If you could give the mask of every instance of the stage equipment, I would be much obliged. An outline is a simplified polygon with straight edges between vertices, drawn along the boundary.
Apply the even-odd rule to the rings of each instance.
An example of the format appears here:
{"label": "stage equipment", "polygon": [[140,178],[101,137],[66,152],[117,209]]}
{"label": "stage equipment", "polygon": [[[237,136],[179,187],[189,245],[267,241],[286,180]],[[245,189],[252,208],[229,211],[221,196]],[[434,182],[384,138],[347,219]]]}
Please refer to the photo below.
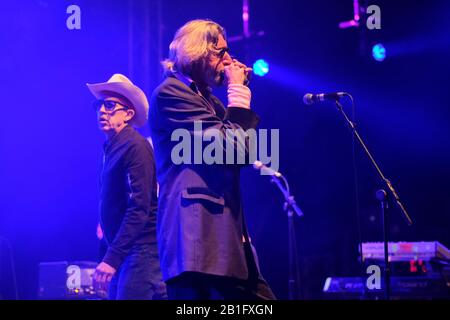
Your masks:
{"label": "stage equipment", "polygon": [[[341,95],[337,94],[333,97],[328,95],[328,100],[334,100],[337,108],[341,113],[345,121],[358,141],[374,167],[378,173],[379,176],[384,183],[392,198],[392,201],[402,214],[403,218],[405,218],[406,222],[410,227],[413,223],[399,197],[390,180],[386,178],[356,129],[356,123],[349,119],[349,118],[345,112],[343,106],[340,102],[340,98],[343,96],[349,97],[354,107],[354,98],[348,93],[342,93]],[[386,191],[381,189],[376,192],[376,197],[380,202],[380,207],[382,212],[384,247],[385,274],[384,278],[386,291],[384,289],[386,301],[390,299],[390,272],[388,256],[389,256],[388,243],[389,218],[388,209],[388,195]],[[325,98],[325,95],[321,96]],[[308,98],[306,102],[309,102]]]}
{"label": "stage equipment", "polygon": [[288,219],[289,265],[289,281],[288,285],[289,291],[289,300],[297,300],[300,298],[299,293],[300,293],[299,288],[300,277],[295,230],[294,225],[294,213],[299,217],[303,216],[303,213],[296,203],[295,199],[290,193],[290,188],[287,179],[279,172],[267,167],[260,161],[255,161],[253,165],[256,170],[259,170],[266,175],[271,176],[271,182],[275,183],[284,196],[285,200],[283,208],[287,215]]}
{"label": "stage equipment", "polygon": [[39,299],[52,300],[72,300],[95,299],[100,299],[93,287],[93,283],[92,276],[98,263],[89,261],[76,261],[72,262],[64,261],[59,261],[57,262],[43,262],[39,264],[39,290],[38,295]]}

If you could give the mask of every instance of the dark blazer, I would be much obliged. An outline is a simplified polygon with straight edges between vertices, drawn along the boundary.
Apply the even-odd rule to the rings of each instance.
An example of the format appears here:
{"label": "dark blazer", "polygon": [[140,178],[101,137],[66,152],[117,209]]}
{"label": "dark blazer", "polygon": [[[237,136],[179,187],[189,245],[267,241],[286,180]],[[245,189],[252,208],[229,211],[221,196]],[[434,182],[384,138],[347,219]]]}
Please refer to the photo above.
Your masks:
{"label": "dark blazer", "polygon": [[202,121],[203,132],[210,128],[220,129],[223,133],[226,129],[243,129],[256,128],[259,118],[252,110],[232,107],[225,109],[221,102],[212,95],[206,98],[197,94],[195,85],[189,86],[172,75],[167,77],[154,91],[151,98],[149,119],[151,136],[154,144],[158,181],[160,185],[157,222],[157,236],[163,279],[167,280],[186,271],[193,271],[216,275],[247,279],[248,271],[243,245],[243,237],[244,229],[239,186],[240,182],[240,166],[221,164],[174,164],[171,159],[172,149],[180,141],[171,141],[172,132],[176,129],[187,129],[193,136],[194,128],[194,121]]}

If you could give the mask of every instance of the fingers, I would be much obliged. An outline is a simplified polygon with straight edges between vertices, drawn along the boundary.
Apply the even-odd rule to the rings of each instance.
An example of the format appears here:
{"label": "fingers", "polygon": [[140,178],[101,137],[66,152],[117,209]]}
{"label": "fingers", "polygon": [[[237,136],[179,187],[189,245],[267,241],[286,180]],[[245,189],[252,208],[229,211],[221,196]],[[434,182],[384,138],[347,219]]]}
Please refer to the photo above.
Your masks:
{"label": "fingers", "polygon": [[229,84],[241,84],[248,85],[252,74],[253,69],[248,67],[244,64],[235,59],[232,59],[232,63],[224,66],[225,83],[228,87]]}
{"label": "fingers", "polygon": [[108,291],[108,287],[112,279],[113,275],[108,273],[103,272],[96,270],[93,275],[93,288],[101,294],[105,293]]}
{"label": "fingers", "polygon": [[114,274],[106,274],[105,282],[107,286],[108,284],[109,286],[110,281],[111,282],[113,275]]}
{"label": "fingers", "polygon": [[246,79],[244,83],[244,84],[248,84],[249,80],[250,81],[253,70],[252,68],[248,67],[244,64],[235,59],[233,59],[233,65],[239,67],[240,69],[244,69],[244,74],[245,72]]}
{"label": "fingers", "polygon": [[236,59],[232,59],[234,65],[235,65],[241,68],[247,69],[247,66],[244,64],[240,62]]}
{"label": "fingers", "polygon": [[96,291],[100,291],[101,286],[102,286],[100,278],[101,278],[101,273],[97,271],[95,271],[93,275],[93,286]]}
{"label": "fingers", "polygon": [[243,68],[237,65],[233,64],[231,65],[229,65],[224,67],[225,71],[241,71]]}
{"label": "fingers", "polygon": [[106,289],[106,284],[107,274],[103,273],[102,273],[100,277],[100,282],[99,280],[100,288],[101,290],[105,290],[106,291],[107,287]]}

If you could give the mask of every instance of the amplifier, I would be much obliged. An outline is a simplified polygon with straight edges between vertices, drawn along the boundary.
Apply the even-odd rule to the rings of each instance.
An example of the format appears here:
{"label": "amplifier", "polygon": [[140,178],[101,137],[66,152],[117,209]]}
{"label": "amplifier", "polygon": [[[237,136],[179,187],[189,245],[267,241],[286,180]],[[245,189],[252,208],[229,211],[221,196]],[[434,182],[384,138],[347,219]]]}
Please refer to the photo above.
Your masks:
{"label": "amplifier", "polygon": [[92,276],[98,263],[90,261],[76,261],[72,262],[64,261],[59,261],[57,262],[43,262],[39,264],[39,291],[38,293],[39,299],[49,300],[54,299],[100,299],[93,287]]}

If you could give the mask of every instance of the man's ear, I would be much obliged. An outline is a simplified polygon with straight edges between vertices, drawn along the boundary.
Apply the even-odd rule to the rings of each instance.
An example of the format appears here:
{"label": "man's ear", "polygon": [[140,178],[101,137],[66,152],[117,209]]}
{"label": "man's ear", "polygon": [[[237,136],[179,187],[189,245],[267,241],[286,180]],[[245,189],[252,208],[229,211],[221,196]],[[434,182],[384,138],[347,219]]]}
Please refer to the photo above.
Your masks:
{"label": "man's ear", "polygon": [[132,120],[135,114],[135,110],[133,109],[128,109],[127,112],[127,116],[126,121],[128,122]]}

